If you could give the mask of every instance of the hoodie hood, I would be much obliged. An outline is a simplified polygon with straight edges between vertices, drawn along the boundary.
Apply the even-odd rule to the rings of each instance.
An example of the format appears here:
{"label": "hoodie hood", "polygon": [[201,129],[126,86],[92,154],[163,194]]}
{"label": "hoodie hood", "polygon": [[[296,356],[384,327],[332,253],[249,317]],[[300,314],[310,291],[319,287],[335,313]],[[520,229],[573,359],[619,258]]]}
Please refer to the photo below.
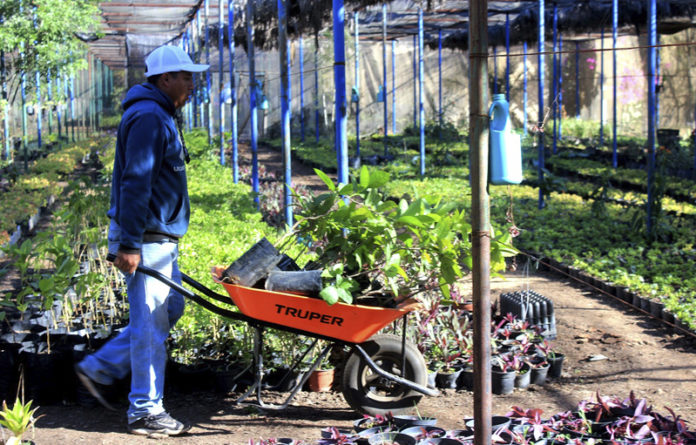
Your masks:
{"label": "hoodie hood", "polygon": [[135,86],[130,89],[122,103],[122,106],[125,111],[135,103],[144,100],[152,100],[158,103],[161,107],[172,115],[174,115],[176,111],[174,104],[168,96],[154,85],[150,83],[144,83]]}

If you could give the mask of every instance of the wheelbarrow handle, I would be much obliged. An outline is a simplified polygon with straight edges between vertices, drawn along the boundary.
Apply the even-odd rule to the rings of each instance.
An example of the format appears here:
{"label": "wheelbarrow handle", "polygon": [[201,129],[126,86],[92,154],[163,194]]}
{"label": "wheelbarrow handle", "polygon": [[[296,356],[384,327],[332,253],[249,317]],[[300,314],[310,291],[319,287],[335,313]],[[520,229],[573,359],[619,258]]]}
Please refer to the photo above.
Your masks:
{"label": "wheelbarrow handle", "polygon": [[[158,280],[185,296],[189,298],[194,298],[196,295],[192,292],[174,281],[170,278],[159,272],[149,267],[138,264],[136,271],[145,274]],[[113,263],[117,256],[112,253],[108,253],[106,259],[109,262]]]}

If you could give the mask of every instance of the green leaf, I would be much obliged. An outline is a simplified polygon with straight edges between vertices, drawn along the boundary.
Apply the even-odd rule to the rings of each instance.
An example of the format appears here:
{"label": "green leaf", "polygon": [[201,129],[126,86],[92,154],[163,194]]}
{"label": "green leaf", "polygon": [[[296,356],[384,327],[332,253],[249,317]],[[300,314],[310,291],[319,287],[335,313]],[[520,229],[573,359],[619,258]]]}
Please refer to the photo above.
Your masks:
{"label": "green leaf", "polygon": [[[382,170],[373,170],[373,171],[369,178],[369,183],[368,188],[377,188],[381,187],[389,182],[390,178],[390,174]],[[367,167],[362,167],[365,168]]]}
{"label": "green leaf", "polygon": [[368,188],[370,184],[370,173],[367,167],[366,166],[362,166],[359,173],[359,184],[361,188],[363,190]]}
{"label": "green leaf", "polygon": [[329,177],[329,176],[320,170],[318,169],[314,169],[315,172],[326,185],[327,186],[329,190],[334,191],[336,190],[336,187],[333,182]]}
{"label": "green leaf", "polygon": [[422,221],[418,218],[414,216],[403,215],[405,216],[398,217],[397,222],[421,228],[425,226]]}
{"label": "green leaf", "polygon": [[339,289],[333,286],[328,286],[323,289],[320,293],[320,295],[324,301],[326,301],[329,305],[333,305],[339,300],[340,296]]}

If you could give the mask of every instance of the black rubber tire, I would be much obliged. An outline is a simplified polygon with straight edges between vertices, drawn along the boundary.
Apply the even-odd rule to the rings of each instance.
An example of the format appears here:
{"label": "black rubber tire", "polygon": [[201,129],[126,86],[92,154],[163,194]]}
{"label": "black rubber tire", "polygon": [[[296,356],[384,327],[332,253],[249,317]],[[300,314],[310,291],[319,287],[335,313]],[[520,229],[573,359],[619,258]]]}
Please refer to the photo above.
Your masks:
{"label": "black rubber tire", "polygon": [[[397,414],[413,409],[422,398],[423,394],[396,383],[383,378],[374,373],[357,352],[353,351],[348,358],[343,371],[342,390],[346,402],[356,411],[373,415],[390,413]],[[401,357],[402,341],[400,337],[392,334],[378,334],[360,345],[375,362],[383,369],[395,375],[401,375]],[[405,378],[421,385],[425,386],[427,378],[426,364],[422,355],[414,345],[407,341],[405,347]]]}

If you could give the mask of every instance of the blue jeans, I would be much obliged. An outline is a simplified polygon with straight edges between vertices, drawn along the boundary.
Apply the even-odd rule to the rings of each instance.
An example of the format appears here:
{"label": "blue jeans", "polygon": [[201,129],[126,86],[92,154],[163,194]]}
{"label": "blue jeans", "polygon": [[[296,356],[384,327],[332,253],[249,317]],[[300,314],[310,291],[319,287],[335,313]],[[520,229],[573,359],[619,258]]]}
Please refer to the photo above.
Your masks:
{"label": "blue jeans", "polygon": [[[88,356],[78,365],[83,372],[94,381],[106,385],[113,384],[115,380],[125,378],[131,371],[131,388],[129,396],[128,422],[132,423],[146,416],[159,414],[164,411],[163,402],[164,378],[167,355],[165,342],[171,329],[183,313],[185,304],[183,296],[158,280],[138,272],[126,275],[127,288],[130,311],[129,324],[122,332],[94,353]],[[178,250],[176,243],[166,241],[143,243],[141,250],[141,264],[156,270],[180,284],[181,276],[177,263]],[[120,237],[120,227],[112,221],[109,230],[109,252],[117,253]]]}

